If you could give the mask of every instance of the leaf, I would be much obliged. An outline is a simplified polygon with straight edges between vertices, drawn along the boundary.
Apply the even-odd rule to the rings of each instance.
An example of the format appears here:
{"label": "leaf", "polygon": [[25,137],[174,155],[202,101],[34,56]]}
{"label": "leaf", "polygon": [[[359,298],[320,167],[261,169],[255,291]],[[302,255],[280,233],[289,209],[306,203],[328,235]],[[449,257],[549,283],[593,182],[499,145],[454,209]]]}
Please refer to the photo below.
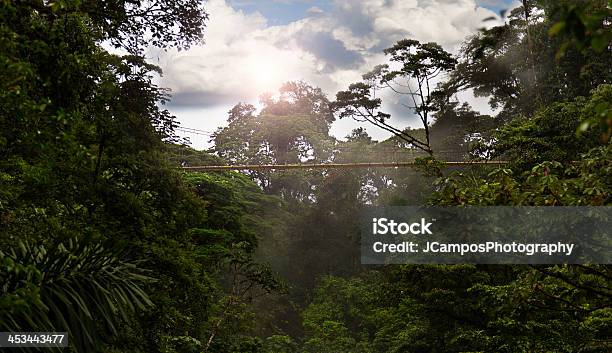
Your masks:
{"label": "leaf", "polygon": [[564,21],[560,21],[551,26],[551,27],[548,32],[549,36],[554,36],[558,34],[566,28],[566,22]]}
{"label": "leaf", "polygon": [[35,270],[45,274],[33,283],[40,291],[40,306],[24,297],[26,304],[22,309],[14,311],[10,321],[0,319],[0,329],[12,331],[68,331],[80,351],[89,351],[91,347],[97,346],[100,326],[115,332],[119,317],[126,321],[134,309],[146,310],[153,304],[141,286],[149,281],[149,277],[143,275],[143,271],[134,264],[120,260],[117,254],[98,243],[92,243],[78,239],[70,239],[48,250],[42,245],[32,246],[25,242],[20,241],[10,256],[0,252],[0,262],[5,263],[11,262],[16,265],[0,269],[0,277],[8,279],[1,297],[11,295],[24,296],[17,290],[6,292],[11,288],[19,288],[38,278],[27,273]]}
{"label": "leaf", "polygon": [[591,41],[591,45],[594,51],[601,52],[607,48],[609,44],[609,41],[603,35],[600,35],[592,37]]}

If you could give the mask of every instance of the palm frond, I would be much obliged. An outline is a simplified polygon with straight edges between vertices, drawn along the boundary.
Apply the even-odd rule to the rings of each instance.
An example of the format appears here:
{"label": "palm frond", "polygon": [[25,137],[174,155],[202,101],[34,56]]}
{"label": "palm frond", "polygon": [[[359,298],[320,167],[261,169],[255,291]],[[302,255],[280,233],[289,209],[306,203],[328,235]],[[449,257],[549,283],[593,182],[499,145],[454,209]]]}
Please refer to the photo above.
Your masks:
{"label": "palm frond", "polygon": [[103,244],[73,239],[52,246],[34,245],[21,241],[12,249],[6,252],[0,251],[0,331],[68,331],[71,344],[78,352],[98,351],[102,345],[101,333],[116,335],[119,322],[129,321],[135,310],[144,310],[154,305],[142,288],[143,284],[152,280],[136,263],[122,260],[117,252],[106,249]]}

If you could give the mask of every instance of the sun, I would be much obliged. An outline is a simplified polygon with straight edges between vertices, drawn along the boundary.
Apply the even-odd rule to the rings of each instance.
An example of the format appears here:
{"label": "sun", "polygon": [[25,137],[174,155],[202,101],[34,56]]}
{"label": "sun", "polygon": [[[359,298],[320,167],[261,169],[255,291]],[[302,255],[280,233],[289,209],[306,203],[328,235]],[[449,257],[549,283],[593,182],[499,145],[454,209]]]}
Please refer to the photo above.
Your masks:
{"label": "sun", "polygon": [[282,82],[284,65],[273,58],[263,58],[257,57],[249,59],[247,65],[248,75],[250,78],[252,87],[259,92],[274,91]]}

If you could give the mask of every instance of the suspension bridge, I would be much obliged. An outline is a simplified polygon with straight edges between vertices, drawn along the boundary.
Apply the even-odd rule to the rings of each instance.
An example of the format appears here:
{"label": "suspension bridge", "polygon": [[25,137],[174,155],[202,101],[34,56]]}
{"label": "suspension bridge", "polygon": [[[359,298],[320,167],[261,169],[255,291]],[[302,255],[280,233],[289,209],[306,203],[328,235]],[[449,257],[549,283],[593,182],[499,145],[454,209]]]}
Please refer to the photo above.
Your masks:
{"label": "suspension bridge", "polygon": [[[429,156],[425,152],[414,150],[408,150],[389,146],[383,147],[379,146],[370,150],[357,149],[349,146],[335,146],[332,152],[347,153],[351,155],[352,162],[341,163],[337,162],[308,162],[285,164],[246,164],[224,165],[184,165],[180,168],[186,171],[206,172],[211,171],[227,171],[231,170],[242,171],[262,171],[308,169],[348,169],[371,168],[400,168],[413,167],[417,165],[416,158]],[[465,166],[495,166],[507,164],[507,161],[489,160],[469,160],[465,157],[468,155],[467,151],[438,151],[434,156],[439,160],[444,162],[446,167]],[[179,131],[192,134],[210,136],[213,132],[185,127],[178,127]],[[378,162],[370,162],[374,159]]]}
{"label": "suspension bridge", "polygon": [[[253,164],[233,165],[213,165],[191,166],[183,166],[182,169],[188,171],[204,172],[211,171],[222,171],[235,170],[239,171],[250,170],[256,171],[273,170],[308,169],[347,169],[370,168],[389,168],[412,167],[418,164],[414,161],[410,162],[370,162],[348,163],[307,163],[285,164],[263,164],[257,165]],[[507,161],[447,161],[444,165],[448,167],[459,166],[464,166],[483,165],[494,166],[507,164]]]}

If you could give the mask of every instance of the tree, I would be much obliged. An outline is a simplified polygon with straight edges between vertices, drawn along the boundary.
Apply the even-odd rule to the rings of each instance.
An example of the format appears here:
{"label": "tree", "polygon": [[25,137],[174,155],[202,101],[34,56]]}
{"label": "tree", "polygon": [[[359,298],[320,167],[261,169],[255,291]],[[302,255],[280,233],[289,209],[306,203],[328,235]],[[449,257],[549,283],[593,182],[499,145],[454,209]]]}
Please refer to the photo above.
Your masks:
{"label": "tree", "polygon": [[259,243],[272,237],[278,227],[282,227],[283,215],[278,197],[264,194],[260,188],[246,176],[237,172],[211,174],[195,173],[188,173],[184,176],[188,184],[194,187],[197,195],[205,201],[208,218],[205,227],[195,230],[193,234],[201,262],[201,271],[221,277],[218,286],[210,294],[212,302],[206,317],[192,323],[193,327],[203,327],[199,348],[206,352],[230,351],[239,347],[249,339],[249,332],[253,331],[253,316],[260,314],[254,311],[253,302],[261,297],[284,292],[285,286],[272,271],[269,265],[262,264],[255,260],[255,252]]}
{"label": "tree", "polygon": [[[259,114],[255,114],[255,108],[249,104],[239,103],[229,111],[228,126],[220,129],[214,134],[215,150],[218,155],[233,163],[254,164],[282,164],[307,162],[323,162],[330,159],[335,139],[329,136],[329,128],[333,118],[329,106],[329,102],[321,90],[302,82],[289,82],[280,87],[278,99],[266,94],[261,97],[263,108]],[[291,171],[274,173],[254,171],[248,174],[269,193],[283,194],[286,200],[307,200],[312,194],[314,181],[321,177],[320,171]]]}
{"label": "tree", "polygon": [[598,138],[607,132],[604,127],[595,124],[590,130],[577,133],[580,127],[593,119],[598,120],[600,114],[599,109],[612,100],[612,85],[601,85],[593,90],[588,98],[578,97],[571,101],[565,102],[556,102],[538,111],[530,118],[516,118],[512,121],[499,128],[493,133],[493,137],[496,141],[489,150],[494,157],[500,156],[504,159],[512,161],[512,168],[518,168],[518,170],[526,170],[541,162],[548,161],[555,161],[563,163],[579,160],[581,155],[607,141]]}
{"label": "tree", "polygon": [[279,96],[276,100],[271,95],[267,94],[262,95],[261,100],[264,106],[261,112],[262,115],[285,115],[307,115],[311,117],[315,130],[327,135],[331,123],[335,120],[331,110],[329,101],[321,89],[310,85],[303,81],[287,82],[280,87],[279,92]]}
{"label": "tree", "polygon": [[596,1],[560,1],[556,2],[548,1],[543,1],[545,7],[547,7],[557,20],[549,30],[549,35],[554,36],[561,35],[565,41],[559,48],[556,56],[561,57],[565,55],[566,51],[569,47],[574,46],[578,49],[587,51],[591,49],[596,52],[603,52],[609,49],[609,44],[612,40],[612,31],[606,21],[609,21],[612,16],[612,11],[609,0],[600,0]]}
{"label": "tree", "polygon": [[[405,39],[399,41],[393,46],[384,50],[385,54],[390,56],[391,65],[387,64],[377,66],[370,72],[362,76],[365,82],[351,84],[348,91],[338,92],[333,107],[334,111],[338,113],[340,118],[349,117],[361,122],[367,122],[392,133],[411,147],[433,154],[429,131],[432,120],[431,113],[435,110],[434,97],[443,93],[434,88],[435,80],[439,75],[453,70],[457,61],[440,46],[435,43],[422,44],[415,40]],[[407,130],[401,130],[387,123],[392,115],[379,111],[383,100],[376,97],[376,91],[383,89],[390,90],[399,97],[407,97],[409,102],[401,104],[412,110],[419,118],[424,131],[424,137],[419,137]]]}
{"label": "tree", "polygon": [[83,24],[90,27],[98,33],[100,41],[107,40],[116,47],[124,48],[133,54],[142,55],[145,48],[149,45],[161,48],[174,48],[184,49],[201,40],[208,14],[204,10],[202,2],[195,0],[155,0],[151,1],[135,0],[123,0],[111,2],[89,0],[85,1],[72,0],[49,2],[35,0],[18,7],[19,11],[26,11],[34,10],[39,17],[52,21],[58,20],[67,15],[81,14],[87,16],[87,22]]}
{"label": "tree", "polygon": [[[456,68],[442,87],[450,94],[472,88],[476,96],[489,97],[489,103],[493,108],[501,109],[495,118],[500,124],[521,116],[530,117],[539,109],[555,102],[572,99],[577,96],[587,96],[591,90],[600,84],[610,83],[612,78],[610,68],[612,61],[609,50],[596,50],[590,47],[573,48],[569,43],[565,31],[564,13],[573,18],[565,9],[582,9],[584,4],[578,6],[575,1],[525,1],[529,8],[528,22],[525,18],[527,11],[521,6],[512,11],[503,25],[482,30],[464,43]],[[604,19],[599,12],[594,10],[597,14],[591,23],[594,37],[600,38]],[[601,8],[603,1],[586,1],[597,9]],[[563,47],[564,56],[558,56],[557,52]]]}

